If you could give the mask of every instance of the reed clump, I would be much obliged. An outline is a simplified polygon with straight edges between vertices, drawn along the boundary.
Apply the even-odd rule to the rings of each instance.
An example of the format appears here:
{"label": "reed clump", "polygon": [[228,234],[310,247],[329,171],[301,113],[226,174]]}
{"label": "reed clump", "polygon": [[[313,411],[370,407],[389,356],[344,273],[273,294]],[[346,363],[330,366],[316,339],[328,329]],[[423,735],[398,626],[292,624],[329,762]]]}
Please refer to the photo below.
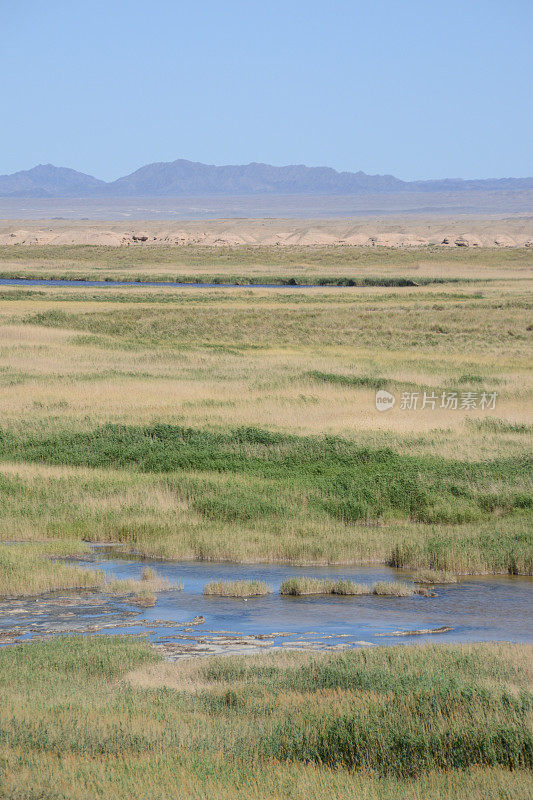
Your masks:
{"label": "reed clump", "polygon": [[452,584],[457,582],[457,575],[452,572],[444,570],[433,570],[427,569],[418,571],[413,577],[415,583],[435,585],[440,584]]}
{"label": "reed clump", "polygon": [[305,577],[292,577],[284,580],[280,588],[280,594],[287,596],[324,595],[342,595],[347,596],[372,595],[407,597],[414,594],[414,587],[400,582],[377,582],[372,585],[361,584],[348,580],[336,580]]}
{"label": "reed clump", "polygon": [[413,586],[397,581],[393,581],[391,582],[375,582],[372,587],[372,594],[380,596],[399,597],[410,597],[416,592]]}
{"label": "reed clump", "polygon": [[351,596],[364,595],[369,593],[369,589],[368,585],[357,583],[350,580],[338,580],[334,582],[331,593],[335,595],[349,595]]}
{"label": "reed clump", "polygon": [[157,596],[152,592],[146,590],[142,590],[132,595],[131,600],[132,603],[140,607],[146,607],[144,608],[152,607],[156,604],[157,600]]}
{"label": "reed clump", "polygon": [[234,581],[218,581],[207,583],[203,589],[203,594],[216,596],[227,597],[244,598],[256,596],[263,596],[272,593],[272,588],[262,581],[254,580],[238,580]]}
{"label": "reed clump", "polygon": [[130,593],[136,596],[140,596],[144,593],[150,594],[167,590],[173,590],[180,591],[183,589],[181,582],[173,583],[166,578],[160,575],[150,567],[143,567],[140,579],[131,578],[123,579],[119,579],[106,577],[102,586],[104,592],[121,594]]}
{"label": "reed clump", "polygon": [[300,596],[316,594],[332,594],[333,581],[316,578],[306,577],[292,577],[284,580],[280,587],[280,594],[287,596]]}
{"label": "reed clump", "polygon": [[55,591],[80,589],[97,590],[107,594],[126,596],[140,596],[170,589],[181,589],[181,583],[176,586],[150,568],[144,569],[140,580],[109,578],[104,571],[82,568],[59,560],[68,556],[77,555],[87,552],[89,548],[84,543],[61,541],[54,542],[24,543],[10,545],[0,543],[0,596],[28,596]]}

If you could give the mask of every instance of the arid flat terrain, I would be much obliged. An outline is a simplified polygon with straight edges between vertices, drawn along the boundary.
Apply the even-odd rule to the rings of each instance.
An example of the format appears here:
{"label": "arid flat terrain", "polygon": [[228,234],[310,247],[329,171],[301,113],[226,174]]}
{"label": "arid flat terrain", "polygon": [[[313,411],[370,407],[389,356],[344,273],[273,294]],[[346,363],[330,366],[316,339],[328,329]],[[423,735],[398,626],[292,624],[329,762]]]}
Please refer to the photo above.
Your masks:
{"label": "arid flat terrain", "polygon": [[430,216],[366,217],[331,219],[235,219],[160,221],[35,220],[0,220],[0,245],[99,245],[116,246],[139,245],[274,246],[314,246],[343,245],[349,246],[422,247],[430,245],[448,247],[514,247],[533,246],[533,214],[475,217]]}
{"label": "arid flat terrain", "polygon": [[60,218],[66,220],[115,220],[128,222],[134,220],[160,220],[277,219],[332,219],[398,217],[479,217],[533,214],[533,190],[501,190],[496,191],[398,192],[343,195],[282,195],[262,194],[234,196],[207,195],[203,196],[159,197],[81,198],[34,197],[30,198],[0,197],[0,219],[50,220]]}

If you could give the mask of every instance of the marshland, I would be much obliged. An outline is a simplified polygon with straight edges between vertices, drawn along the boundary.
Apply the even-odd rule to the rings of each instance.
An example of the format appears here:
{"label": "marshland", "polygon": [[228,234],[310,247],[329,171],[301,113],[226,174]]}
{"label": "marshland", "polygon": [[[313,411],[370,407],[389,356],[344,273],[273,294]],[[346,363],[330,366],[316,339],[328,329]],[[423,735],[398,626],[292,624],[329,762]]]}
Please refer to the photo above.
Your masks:
{"label": "marshland", "polygon": [[[89,785],[104,797],[167,797],[177,778],[191,797],[398,798],[527,797],[532,756],[530,646],[532,550],[531,532],[531,248],[488,249],[317,247],[282,248],[108,247],[0,247],[1,277],[232,282],[251,284],[229,288],[1,286],[0,296],[0,589],[5,647],[0,648],[3,700],[0,721],[2,797],[85,798]],[[216,647],[223,635],[236,652],[247,637],[250,654],[191,659]],[[391,392],[396,404],[385,412],[376,408],[376,390]],[[443,628],[450,632],[404,636],[405,632]],[[403,395],[417,396],[416,408],[402,407]],[[442,401],[457,392],[457,409]],[[33,794],[16,794],[22,784],[31,785]]]}

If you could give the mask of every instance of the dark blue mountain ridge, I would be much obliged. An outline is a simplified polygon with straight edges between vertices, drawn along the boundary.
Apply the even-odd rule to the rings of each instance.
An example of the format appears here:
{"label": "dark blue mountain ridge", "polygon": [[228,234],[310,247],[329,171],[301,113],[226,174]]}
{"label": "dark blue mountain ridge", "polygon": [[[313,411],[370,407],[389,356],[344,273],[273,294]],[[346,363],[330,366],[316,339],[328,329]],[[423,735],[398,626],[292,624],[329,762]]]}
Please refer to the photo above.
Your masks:
{"label": "dark blue mountain ridge", "polygon": [[516,190],[533,190],[533,178],[510,178],[473,180],[447,179],[420,181],[403,181],[391,175],[370,175],[363,172],[339,172],[329,167],[308,167],[304,165],[276,166],[260,163],[241,165],[216,166],[179,159],[172,162],[162,162],[145,165],[132,173],[111,182],[106,182],[75,170],[50,164],[40,165],[28,170],[0,176],[0,197],[27,198],[94,197],[172,197],[202,195],[236,196],[265,194],[280,195],[352,195],[409,192],[442,192]]}

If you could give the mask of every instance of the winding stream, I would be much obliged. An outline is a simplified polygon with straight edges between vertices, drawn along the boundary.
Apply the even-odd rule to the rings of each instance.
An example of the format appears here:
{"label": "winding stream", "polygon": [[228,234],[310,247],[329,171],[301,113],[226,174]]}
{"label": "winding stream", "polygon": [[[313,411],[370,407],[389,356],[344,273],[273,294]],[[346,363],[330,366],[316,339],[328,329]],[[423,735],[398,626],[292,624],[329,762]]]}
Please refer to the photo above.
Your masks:
{"label": "winding stream", "polygon": [[164,288],[283,288],[287,289],[310,288],[335,288],[335,284],[328,285],[316,284],[279,283],[270,284],[266,283],[209,283],[205,282],[135,281],[103,280],[80,280],[33,278],[0,278],[0,285],[11,286],[47,286],[70,287],[94,287],[98,288],[129,287],[151,288],[155,287]]}
{"label": "winding stream", "polygon": [[[326,578],[343,578],[370,584],[376,581],[409,580],[409,573],[384,567],[297,567],[286,565],[238,565],[226,563],[196,562],[182,563],[112,557],[98,548],[92,557],[78,563],[83,567],[101,569],[114,578],[139,578],[146,563],[174,584],[182,583],[183,590],[171,589],[160,593],[155,607],[139,609],[128,601],[93,592],[64,592],[33,598],[0,602],[0,643],[8,644],[31,638],[44,638],[63,633],[146,633],[169,659],[209,654],[254,652],[274,647],[286,648],[339,650],[351,647],[431,641],[462,642],[488,641],[533,642],[533,579],[522,577],[465,577],[455,584],[436,587],[437,598],[415,596],[406,598],[367,596],[346,597],[332,596],[286,597],[278,595],[280,584],[286,577],[299,575]],[[209,581],[255,579],[268,583],[274,590],[273,595],[246,599],[222,598],[202,595],[203,586]],[[452,628],[444,633],[412,633],[441,627]]]}

